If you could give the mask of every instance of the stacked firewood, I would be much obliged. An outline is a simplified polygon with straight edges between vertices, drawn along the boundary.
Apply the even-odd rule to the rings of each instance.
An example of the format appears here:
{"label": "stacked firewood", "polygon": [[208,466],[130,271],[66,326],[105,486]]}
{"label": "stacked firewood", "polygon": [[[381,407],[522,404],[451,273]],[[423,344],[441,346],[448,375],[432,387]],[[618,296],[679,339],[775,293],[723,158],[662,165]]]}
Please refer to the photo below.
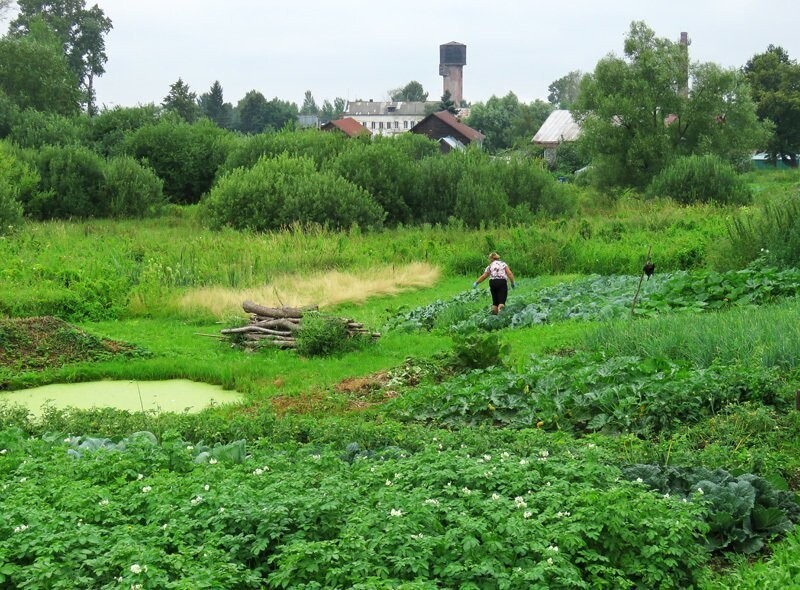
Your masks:
{"label": "stacked firewood", "polygon": [[[240,327],[223,329],[220,334],[239,340],[244,347],[255,348],[266,345],[281,348],[297,348],[297,333],[301,326],[304,313],[316,311],[316,307],[299,308],[285,307],[276,308],[262,306],[246,300],[243,304],[244,311],[250,314],[250,320],[247,325]],[[362,324],[348,319],[340,318],[345,327],[349,338],[358,335],[368,335],[374,339],[381,337],[379,333],[369,331]]]}

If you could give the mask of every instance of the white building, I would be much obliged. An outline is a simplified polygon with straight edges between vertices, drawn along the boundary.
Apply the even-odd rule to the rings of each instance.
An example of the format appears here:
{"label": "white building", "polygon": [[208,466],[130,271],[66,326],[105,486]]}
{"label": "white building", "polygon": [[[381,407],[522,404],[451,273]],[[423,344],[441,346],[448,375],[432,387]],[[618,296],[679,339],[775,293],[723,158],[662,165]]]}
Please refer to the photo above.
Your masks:
{"label": "white building", "polygon": [[391,136],[407,132],[426,117],[426,106],[429,106],[429,110],[434,110],[441,104],[437,101],[419,102],[377,102],[371,101],[354,101],[348,102],[342,116],[355,119],[374,135],[386,135]]}

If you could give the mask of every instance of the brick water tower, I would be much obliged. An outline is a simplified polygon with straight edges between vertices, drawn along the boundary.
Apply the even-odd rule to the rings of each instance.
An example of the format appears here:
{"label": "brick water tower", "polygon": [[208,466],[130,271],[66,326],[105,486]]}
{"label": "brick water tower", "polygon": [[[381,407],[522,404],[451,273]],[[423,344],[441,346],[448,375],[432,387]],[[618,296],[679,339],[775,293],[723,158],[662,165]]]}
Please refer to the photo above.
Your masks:
{"label": "brick water tower", "polygon": [[463,99],[463,66],[466,65],[466,45],[458,42],[450,42],[440,46],[440,56],[439,73],[443,78],[443,94],[449,90],[452,100],[456,106],[461,106]]}

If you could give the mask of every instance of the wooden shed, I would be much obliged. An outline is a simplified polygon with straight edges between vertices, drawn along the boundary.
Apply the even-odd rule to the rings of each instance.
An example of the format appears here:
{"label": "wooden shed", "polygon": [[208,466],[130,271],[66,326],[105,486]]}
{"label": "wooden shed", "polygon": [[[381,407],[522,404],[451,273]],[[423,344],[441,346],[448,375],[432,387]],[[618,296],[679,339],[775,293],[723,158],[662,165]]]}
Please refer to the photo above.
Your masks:
{"label": "wooden shed", "polygon": [[448,111],[438,111],[430,114],[412,128],[410,132],[425,135],[439,142],[444,153],[459,146],[466,146],[473,143],[480,146],[485,138],[483,134],[461,122]]}

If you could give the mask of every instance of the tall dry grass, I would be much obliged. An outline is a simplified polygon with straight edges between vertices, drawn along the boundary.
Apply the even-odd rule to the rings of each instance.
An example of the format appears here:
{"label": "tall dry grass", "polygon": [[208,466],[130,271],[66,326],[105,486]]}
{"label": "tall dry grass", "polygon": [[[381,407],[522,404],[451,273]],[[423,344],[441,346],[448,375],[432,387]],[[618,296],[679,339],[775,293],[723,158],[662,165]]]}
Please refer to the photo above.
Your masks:
{"label": "tall dry grass", "polygon": [[362,302],[370,297],[378,295],[394,295],[405,290],[432,285],[441,277],[440,268],[427,263],[418,262],[399,266],[379,266],[351,272],[336,271],[316,272],[307,275],[293,274],[279,276],[261,286],[250,288],[230,288],[219,286],[195,288],[182,295],[176,304],[179,312],[190,313],[205,312],[219,318],[242,314],[242,301],[249,300],[267,306],[302,306],[317,305],[322,308],[348,302]]}

